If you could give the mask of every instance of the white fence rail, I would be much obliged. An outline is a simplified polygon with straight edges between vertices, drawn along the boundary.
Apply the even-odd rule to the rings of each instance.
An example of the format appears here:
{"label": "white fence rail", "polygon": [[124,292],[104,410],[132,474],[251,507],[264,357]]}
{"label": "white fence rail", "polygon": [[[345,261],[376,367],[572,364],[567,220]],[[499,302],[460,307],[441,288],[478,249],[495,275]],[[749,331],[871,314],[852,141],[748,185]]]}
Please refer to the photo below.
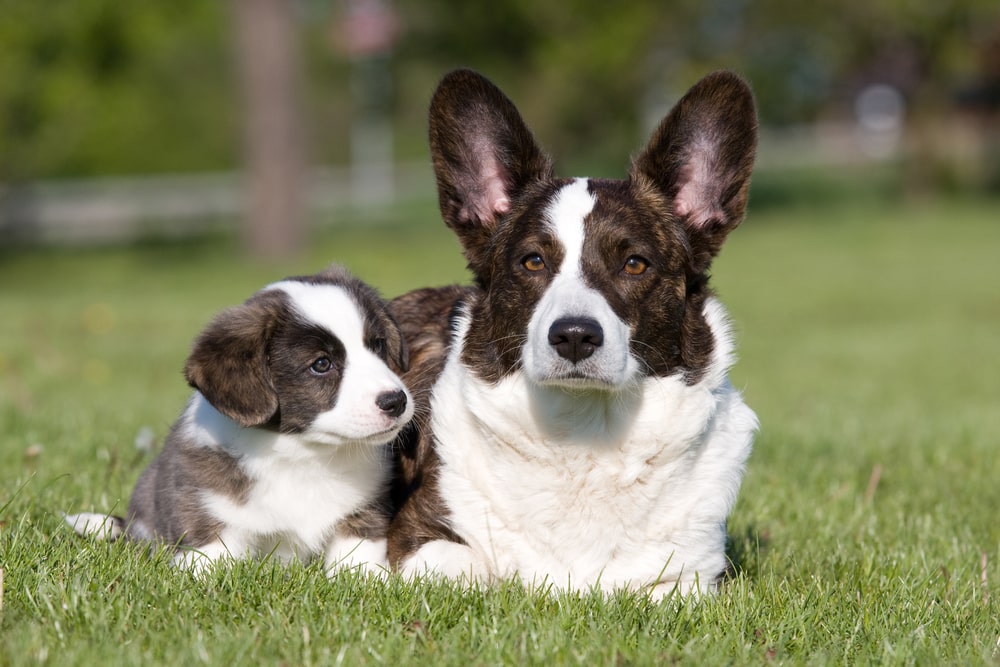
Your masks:
{"label": "white fence rail", "polygon": [[[148,176],[41,182],[16,187],[0,185],[0,245],[14,241],[25,243],[96,243],[129,240],[147,235],[184,236],[207,228],[235,228],[245,206],[243,184],[240,173],[215,173],[211,174]],[[762,129],[757,164],[757,170],[851,167],[895,157],[900,144],[884,145],[884,138],[867,135],[853,123],[808,125],[779,131]],[[314,169],[305,188],[311,219],[335,218],[336,211],[383,206],[389,202],[371,202],[371,192],[365,192],[363,173],[346,167]],[[394,201],[432,201],[436,195],[430,162],[398,163],[390,167]],[[874,144],[881,148],[876,155],[870,149]]]}
{"label": "white fence rail", "polygon": [[[205,229],[235,227],[242,213],[245,199],[242,175],[234,172],[187,175],[167,175],[38,182],[19,186],[0,186],[0,243],[97,243],[128,240],[148,235],[183,236]],[[365,195],[352,192],[352,175],[349,169],[321,168],[313,171],[304,187],[311,218],[321,218],[361,203],[378,206],[379,202],[363,201]],[[395,164],[392,180],[394,199],[400,201],[432,198],[436,195],[430,163]]]}

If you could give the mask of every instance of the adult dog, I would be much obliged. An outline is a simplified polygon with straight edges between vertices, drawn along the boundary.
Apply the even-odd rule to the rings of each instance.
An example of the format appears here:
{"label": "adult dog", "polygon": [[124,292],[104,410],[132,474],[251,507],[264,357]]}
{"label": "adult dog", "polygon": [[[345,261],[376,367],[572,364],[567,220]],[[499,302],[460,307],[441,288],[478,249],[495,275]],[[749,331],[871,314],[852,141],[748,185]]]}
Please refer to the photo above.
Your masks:
{"label": "adult dog", "polygon": [[758,421],[726,378],[734,347],[724,309],[708,287],[708,271],[726,236],[744,217],[756,143],[757,119],[751,90],[737,75],[721,71],[703,78],[673,107],[634,162],[626,180],[558,178],[510,99],[477,73],[464,70],[451,73],[438,86],[430,107],[430,141],[443,219],[460,240],[476,286],[417,290],[390,303],[411,351],[411,368],[404,378],[418,402],[418,415],[403,439],[397,513],[389,532],[389,561],[405,572],[489,579],[510,576],[570,589],[646,588],[656,595],[712,589],[725,568],[726,521],[736,499]]}

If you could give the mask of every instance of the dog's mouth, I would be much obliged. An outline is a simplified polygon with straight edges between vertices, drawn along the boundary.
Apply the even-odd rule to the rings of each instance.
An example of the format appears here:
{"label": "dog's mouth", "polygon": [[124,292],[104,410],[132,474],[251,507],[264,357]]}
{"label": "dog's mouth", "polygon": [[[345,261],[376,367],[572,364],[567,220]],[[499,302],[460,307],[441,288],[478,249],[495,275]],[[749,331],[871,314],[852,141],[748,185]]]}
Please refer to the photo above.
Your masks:
{"label": "dog's mouth", "polygon": [[391,443],[399,434],[407,422],[401,421],[392,427],[362,434],[349,434],[323,430],[314,430],[305,434],[310,441],[317,445],[324,446],[364,446],[377,447]]}
{"label": "dog's mouth", "polygon": [[599,359],[589,358],[576,363],[551,355],[546,359],[541,359],[542,363],[525,363],[524,368],[529,378],[535,383],[541,386],[574,390],[591,390],[614,391],[628,384],[636,376],[637,364],[629,363],[629,358],[609,361],[607,354]]}
{"label": "dog's mouth", "polygon": [[345,443],[368,446],[380,446],[388,444],[396,438],[405,424],[405,421],[392,427],[358,437],[344,438]]}
{"label": "dog's mouth", "polygon": [[539,378],[535,381],[540,385],[547,387],[560,388],[579,391],[592,390],[602,390],[609,391],[617,388],[618,384],[606,378],[585,373],[578,370],[573,370],[568,372],[554,375],[544,378]]}
{"label": "dog's mouth", "polygon": [[365,444],[380,445],[390,443],[399,434],[405,424],[405,422],[389,428],[369,435],[359,442]]}

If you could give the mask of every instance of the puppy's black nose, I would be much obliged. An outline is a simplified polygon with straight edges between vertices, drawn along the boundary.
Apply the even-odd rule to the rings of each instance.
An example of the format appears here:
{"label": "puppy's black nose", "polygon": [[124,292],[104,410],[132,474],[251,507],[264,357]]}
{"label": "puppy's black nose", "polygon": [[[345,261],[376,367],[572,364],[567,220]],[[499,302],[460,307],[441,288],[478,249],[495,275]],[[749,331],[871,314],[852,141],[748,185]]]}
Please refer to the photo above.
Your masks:
{"label": "puppy's black nose", "polygon": [[407,404],[407,395],[401,390],[393,390],[395,391],[384,392],[376,397],[376,405],[383,411],[392,417],[398,417],[405,411]]}
{"label": "puppy's black nose", "polygon": [[557,320],[551,325],[548,335],[549,342],[561,357],[575,363],[587,358],[593,354],[596,348],[603,344],[603,331],[600,325],[595,319],[580,317],[578,318],[562,318]]}

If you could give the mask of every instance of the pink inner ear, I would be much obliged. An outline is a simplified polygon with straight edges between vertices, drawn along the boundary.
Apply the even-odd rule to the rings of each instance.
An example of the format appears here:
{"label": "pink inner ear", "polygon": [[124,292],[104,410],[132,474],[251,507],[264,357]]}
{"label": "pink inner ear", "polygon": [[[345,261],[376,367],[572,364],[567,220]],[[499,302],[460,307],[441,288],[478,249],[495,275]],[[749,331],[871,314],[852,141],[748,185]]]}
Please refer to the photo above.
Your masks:
{"label": "pink inner ear", "polygon": [[496,160],[490,156],[484,157],[478,154],[479,166],[475,187],[469,194],[469,198],[459,215],[462,220],[469,222],[476,222],[487,224],[494,222],[498,214],[507,213],[510,209],[510,202],[506,194],[506,180],[503,172]]}
{"label": "pink inner ear", "polygon": [[724,213],[720,206],[717,180],[719,176],[713,169],[714,165],[711,159],[713,154],[711,145],[700,143],[694,146],[689,159],[678,179],[679,187],[675,197],[675,210],[678,215],[686,218],[687,225],[697,228],[704,227],[712,221],[723,219]]}

